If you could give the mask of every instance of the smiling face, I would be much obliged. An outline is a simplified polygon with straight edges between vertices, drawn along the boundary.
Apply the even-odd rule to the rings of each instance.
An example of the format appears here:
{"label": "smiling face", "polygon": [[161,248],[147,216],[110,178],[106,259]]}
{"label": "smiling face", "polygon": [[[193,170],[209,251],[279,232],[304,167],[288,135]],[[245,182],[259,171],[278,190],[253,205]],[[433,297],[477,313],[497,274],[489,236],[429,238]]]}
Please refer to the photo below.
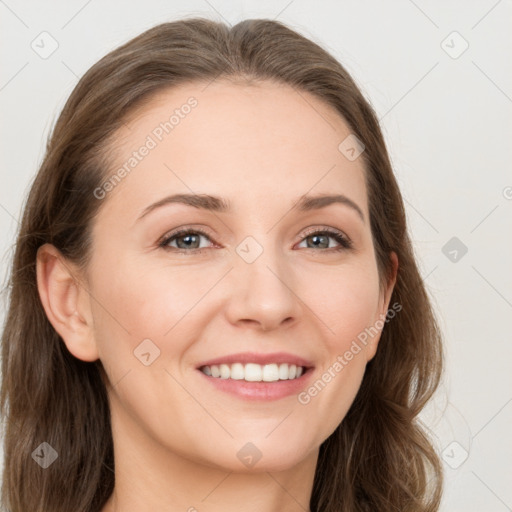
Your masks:
{"label": "smiling face", "polygon": [[[371,233],[362,158],[347,159],[337,147],[352,131],[337,113],[310,94],[265,81],[248,87],[218,80],[209,85],[188,84],[160,93],[130,120],[117,137],[114,165],[107,176],[118,175],[97,194],[103,202],[93,225],[93,251],[87,279],[93,325],[88,349],[67,348],[81,359],[101,359],[112,386],[109,390],[115,443],[137,439],[137,444],[206,464],[238,471],[246,470],[239,450],[250,442],[262,453],[255,470],[275,470],[291,467],[313,454],[344,418],[360,386],[367,362],[375,353],[379,334],[371,338],[356,354],[353,343],[362,332],[380,322],[387,310],[392,286],[381,292]],[[267,363],[264,375],[271,380],[280,375],[285,381],[252,382]],[[288,362],[303,368],[301,378],[290,379]],[[323,195],[336,196],[338,200],[309,200]],[[205,375],[217,370],[230,380]],[[316,392],[308,392],[321,379]]]}

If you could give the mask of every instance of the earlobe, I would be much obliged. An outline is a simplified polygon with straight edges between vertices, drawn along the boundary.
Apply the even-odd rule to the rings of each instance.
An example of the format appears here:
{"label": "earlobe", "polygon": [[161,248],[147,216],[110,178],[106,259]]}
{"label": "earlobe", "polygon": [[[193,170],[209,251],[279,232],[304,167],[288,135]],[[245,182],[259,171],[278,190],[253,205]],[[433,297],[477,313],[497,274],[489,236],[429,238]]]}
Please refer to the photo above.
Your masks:
{"label": "earlobe", "polygon": [[38,249],[36,264],[38,292],[44,309],[48,319],[63,340],[70,353],[79,359],[86,361],[95,361],[99,357],[93,333],[91,313],[89,305],[88,294],[78,282],[73,273],[73,266],[67,262],[59,251],[52,244],[45,244]]}

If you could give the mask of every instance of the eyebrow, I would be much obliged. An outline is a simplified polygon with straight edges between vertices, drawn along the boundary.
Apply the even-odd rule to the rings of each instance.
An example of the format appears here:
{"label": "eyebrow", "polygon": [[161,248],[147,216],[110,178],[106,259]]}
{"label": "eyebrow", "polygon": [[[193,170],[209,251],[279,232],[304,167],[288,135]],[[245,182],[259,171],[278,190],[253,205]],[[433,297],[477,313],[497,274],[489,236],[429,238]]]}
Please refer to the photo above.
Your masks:
{"label": "eyebrow", "polygon": [[[166,197],[152,204],[145,208],[137,220],[138,221],[154,210],[166,205],[178,203],[209,211],[224,213],[231,211],[231,205],[230,201],[223,198],[206,194],[175,194]],[[353,200],[342,194],[329,195],[323,194],[313,196],[303,195],[295,202],[291,209],[305,212],[324,208],[332,204],[342,204],[354,210],[364,223],[365,219],[364,215],[361,209]]]}

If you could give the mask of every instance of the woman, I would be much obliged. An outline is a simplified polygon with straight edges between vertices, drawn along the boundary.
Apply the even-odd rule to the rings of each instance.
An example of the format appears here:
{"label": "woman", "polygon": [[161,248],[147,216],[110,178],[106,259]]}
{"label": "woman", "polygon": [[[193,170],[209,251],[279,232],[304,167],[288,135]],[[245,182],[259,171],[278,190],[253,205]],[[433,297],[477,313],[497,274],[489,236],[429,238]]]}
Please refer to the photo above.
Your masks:
{"label": "woman", "polygon": [[190,510],[319,511],[436,511],[440,505],[441,462],[416,417],[439,383],[442,363],[441,336],[412,251],[401,197],[375,114],[345,69],[322,48],[277,21],[246,20],[233,27],[198,18],[157,25],[99,60],[79,81],[57,121],[25,207],[12,268],[9,310],[3,335],[1,413],[5,423],[3,504],[10,512]]}

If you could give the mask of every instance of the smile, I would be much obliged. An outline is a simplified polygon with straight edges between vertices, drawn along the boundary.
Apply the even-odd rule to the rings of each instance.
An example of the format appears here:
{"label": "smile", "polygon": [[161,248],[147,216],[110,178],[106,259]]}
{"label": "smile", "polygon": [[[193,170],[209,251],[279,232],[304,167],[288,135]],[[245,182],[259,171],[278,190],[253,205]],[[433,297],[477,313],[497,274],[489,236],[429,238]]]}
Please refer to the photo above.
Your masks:
{"label": "smile", "polygon": [[305,370],[304,367],[286,363],[276,364],[275,363],[262,365],[254,363],[249,363],[245,364],[239,363],[231,364],[207,365],[199,368],[204,374],[215,378],[237,380],[243,380],[249,382],[272,382],[299,379]]}

